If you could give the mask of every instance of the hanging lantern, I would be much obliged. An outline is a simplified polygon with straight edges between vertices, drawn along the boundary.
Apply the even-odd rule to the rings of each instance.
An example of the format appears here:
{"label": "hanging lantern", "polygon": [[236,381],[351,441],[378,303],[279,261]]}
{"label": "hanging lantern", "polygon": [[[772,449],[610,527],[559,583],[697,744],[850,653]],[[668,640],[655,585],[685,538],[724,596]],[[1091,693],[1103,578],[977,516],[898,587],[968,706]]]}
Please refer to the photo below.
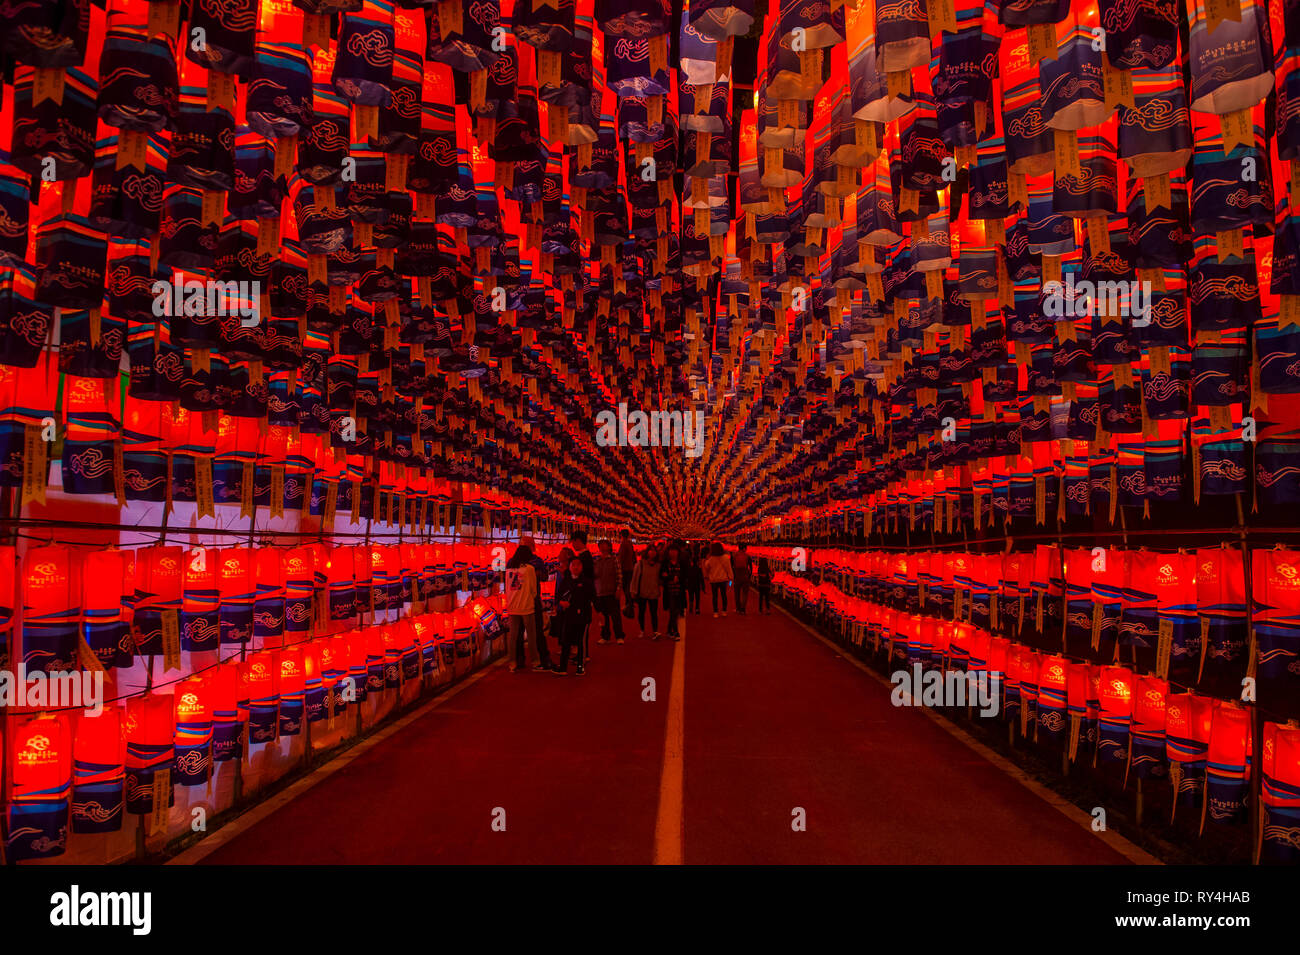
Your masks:
{"label": "hanging lantern", "polygon": [[253,609],[256,591],[253,575],[254,563],[252,552],[247,547],[231,547],[220,550],[219,580],[220,596],[220,641],[222,645],[247,643],[251,639],[253,630]]}
{"label": "hanging lantern", "polygon": [[240,664],[234,660],[221,664],[206,674],[207,692],[213,718],[213,735],[212,758],[214,764],[242,757],[243,733],[247,711],[240,708]]}
{"label": "hanging lantern", "polygon": [[1255,665],[1260,687],[1260,699],[1265,700],[1274,693],[1281,697],[1295,694],[1300,686],[1300,551],[1279,549],[1255,550],[1252,555],[1254,641],[1257,647]]}
{"label": "hanging lantern", "polygon": [[1244,821],[1249,787],[1250,761],[1250,714],[1247,709],[1232,701],[1214,701],[1206,763],[1206,788],[1205,811],[1211,821],[1230,824]]}
{"label": "hanging lantern", "polygon": [[127,702],[126,721],[126,795],[128,812],[141,815],[154,815],[156,797],[166,798],[168,808],[175,804],[171,778],[175,735],[173,700],[171,696],[130,697]]}
{"label": "hanging lantern", "polygon": [[316,641],[301,647],[302,660],[304,715],[307,723],[317,723],[328,715],[326,711],[326,692],[323,680],[322,648],[318,647]]}
{"label": "hanging lantern", "polygon": [[126,597],[126,565],[123,552],[114,550],[100,550],[83,555],[83,611],[85,615],[84,638],[94,657],[106,668],[131,666],[133,648],[125,615]]}
{"label": "hanging lantern", "polygon": [[283,552],[273,547],[261,547],[254,550],[255,584],[256,591],[253,613],[253,635],[262,648],[275,648],[282,645],[285,628],[286,591]]}
{"label": "hanging lantern", "polygon": [[182,607],[180,618],[181,648],[188,651],[216,650],[218,646],[220,633],[219,618],[221,595],[219,584],[219,551],[199,547],[185,553],[184,559]]}
{"label": "hanging lantern", "polygon": [[1045,656],[1039,666],[1038,701],[1037,708],[1040,739],[1059,743],[1063,738],[1067,723],[1067,676],[1069,664],[1062,656]]}
{"label": "hanging lantern", "polygon": [[1196,551],[1196,605],[1204,635],[1203,655],[1205,675],[1224,687],[1239,687],[1245,668],[1248,634],[1243,554],[1240,550],[1221,548],[1204,548]]}
{"label": "hanging lantern", "polygon": [[1260,861],[1269,864],[1295,864],[1300,862],[1300,728],[1266,721],[1264,725],[1262,768],[1262,841]]}
{"label": "hanging lantern", "polygon": [[306,682],[301,648],[291,647],[278,652],[280,702],[279,709],[279,735],[287,737],[297,736],[301,733],[305,707],[305,688]]}
{"label": "hanging lantern", "polygon": [[348,620],[357,614],[357,588],[355,577],[357,562],[354,554],[355,548],[343,546],[331,548],[327,567],[329,604],[329,620],[334,621]]}
{"label": "hanging lantern", "polygon": [[69,813],[69,797],[73,782],[72,748],[67,715],[62,713],[31,718],[16,725],[9,757],[11,797],[7,810],[6,858],[11,862],[62,855],[66,851]]}
{"label": "hanging lantern", "polygon": [[206,679],[202,677],[193,677],[178,683],[174,691],[175,711],[175,733],[174,782],[184,786],[203,785],[208,781],[212,763],[213,717]]}
{"label": "hanging lantern", "polygon": [[1133,673],[1125,667],[1109,666],[1101,668],[1099,690],[1100,711],[1099,715],[1098,758],[1107,761],[1127,761],[1129,754],[1129,736],[1132,708]]}
{"label": "hanging lantern", "polygon": [[95,716],[83,713],[76,718],[73,746],[73,764],[74,784],[71,807],[72,831],[77,834],[116,832],[122,827],[124,805],[126,744],[123,708],[112,704]]}
{"label": "hanging lantern", "polygon": [[1132,738],[1131,769],[1138,778],[1161,778],[1165,775],[1166,757],[1166,720],[1165,709],[1169,686],[1167,682],[1152,676],[1138,676],[1133,699],[1131,732]]}
{"label": "hanging lantern", "polygon": [[241,682],[245,685],[249,744],[273,742],[278,736],[279,684],[280,675],[278,662],[272,651],[257,651],[241,667]]}
{"label": "hanging lantern", "polygon": [[1170,777],[1176,793],[1178,804],[1199,806],[1205,775],[1205,761],[1209,745],[1213,701],[1209,698],[1192,693],[1168,694],[1165,707],[1167,752],[1170,764]]}
{"label": "hanging lantern", "polygon": [[386,687],[384,627],[369,627],[358,632],[365,652],[366,686],[368,692],[380,692]]}
{"label": "hanging lantern", "polygon": [[313,598],[316,584],[315,551],[310,547],[298,547],[289,551],[283,562],[285,589],[285,631],[290,642],[303,638],[310,630],[312,620]]}
{"label": "hanging lantern", "polygon": [[68,547],[51,546],[29,550],[24,564],[23,591],[22,662],[28,672],[39,671],[48,674],[79,669],[80,607],[82,588],[80,577],[80,561]]}
{"label": "hanging lantern", "polygon": [[[354,693],[357,704],[366,702],[370,688],[370,681],[368,651],[368,640],[364,631],[354,629],[347,633],[347,646],[348,674],[347,678],[350,682],[350,692]],[[379,670],[376,678],[382,688],[382,670]]]}
{"label": "hanging lantern", "polygon": [[137,652],[142,655],[164,654],[169,648],[180,653],[179,615],[182,605],[184,552],[182,548],[173,546],[159,546],[139,549],[135,555],[135,593],[133,619],[133,630]]}

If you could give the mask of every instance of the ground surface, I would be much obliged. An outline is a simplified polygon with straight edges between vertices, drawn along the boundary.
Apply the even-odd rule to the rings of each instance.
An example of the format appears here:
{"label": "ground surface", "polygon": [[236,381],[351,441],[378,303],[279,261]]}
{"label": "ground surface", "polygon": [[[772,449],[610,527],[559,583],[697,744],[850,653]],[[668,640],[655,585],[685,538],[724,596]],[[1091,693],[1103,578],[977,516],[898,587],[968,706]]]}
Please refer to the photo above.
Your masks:
{"label": "ground surface", "polygon": [[[893,707],[884,687],[782,614],[737,616],[690,616],[683,643],[639,639],[633,622],[625,646],[593,644],[584,677],[509,671],[501,665],[265,818],[245,827],[202,861],[221,864],[510,863],[941,863],[1123,864],[1124,857],[916,710]],[[655,701],[643,701],[646,677],[654,678]],[[791,828],[801,809],[805,831]]]}

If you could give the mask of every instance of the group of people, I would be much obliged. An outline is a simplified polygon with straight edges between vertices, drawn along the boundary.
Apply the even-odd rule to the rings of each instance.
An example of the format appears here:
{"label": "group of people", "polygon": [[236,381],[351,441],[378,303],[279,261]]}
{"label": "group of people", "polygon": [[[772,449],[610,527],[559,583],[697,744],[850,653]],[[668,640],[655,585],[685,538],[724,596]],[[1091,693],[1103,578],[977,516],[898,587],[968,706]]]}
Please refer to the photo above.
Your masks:
{"label": "group of people", "polygon": [[[566,675],[571,657],[580,676],[588,659],[587,638],[595,613],[602,616],[599,643],[625,643],[623,617],[636,618],[641,637],[660,639],[659,609],[665,610],[667,639],[678,640],[681,636],[680,620],[688,613],[699,614],[704,585],[709,585],[714,618],[726,615],[729,589],[734,586],[736,613],[746,614],[750,590],[756,591],[758,613],[770,613],[772,571],[766,557],[753,561],[742,542],[732,555],[716,540],[706,547],[678,540],[648,544],[638,553],[628,530],[622,530],[617,552],[609,539],[600,540],[596,556],[589,551],[586,533],[575,530],[560,556],[555,592],[555,610],[548,624],[543,618],[542,582],[546,577],[546,564],[534,553],[535,540],[525,535],[506,565],[505,582],[512,672],[526,668],[526,645],[534,648],[532,669]],[[552,661],[551,639],[559,645],[559,661]]]}

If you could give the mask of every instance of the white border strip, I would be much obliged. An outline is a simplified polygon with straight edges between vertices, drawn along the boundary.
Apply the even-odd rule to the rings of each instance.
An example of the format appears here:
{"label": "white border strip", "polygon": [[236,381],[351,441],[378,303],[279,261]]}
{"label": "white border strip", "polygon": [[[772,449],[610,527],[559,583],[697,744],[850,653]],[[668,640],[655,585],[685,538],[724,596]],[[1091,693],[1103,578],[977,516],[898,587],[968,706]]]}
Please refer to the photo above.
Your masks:
{"label": "white border strip", "polygon": [[[919,707],[920,711],[935,724],[1072,821],[1103,841],[1111,848],[1136,865],[1164,865],[1164,863],[1110,828],[1099,832],[1092,830],[1093,817],[1054,791],[1038,782],[1013,763],[980,742],[940,714],[927,707]],[[776,607],[794,623],[846,660],[881,684],[892,687],[890,681],[848,653],[842,648],[787,611],[783,606]]]}
{"label": "white border strip", "polygon": [[505,654],[412,712],[381,728],[273,796],[259,803],[164,863],[166,865],[193,865],[241,835],[254,826],[377,745],[479,681],[505,659]]}

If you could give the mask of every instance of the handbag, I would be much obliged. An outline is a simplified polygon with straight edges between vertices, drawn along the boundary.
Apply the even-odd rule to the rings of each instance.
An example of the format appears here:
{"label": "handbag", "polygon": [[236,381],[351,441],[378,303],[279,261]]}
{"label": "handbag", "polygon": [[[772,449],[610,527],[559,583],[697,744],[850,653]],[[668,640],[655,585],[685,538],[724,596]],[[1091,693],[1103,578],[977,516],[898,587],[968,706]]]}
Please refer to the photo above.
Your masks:
{"label": "handbag", "polygon": [[621,611],[623,617],[630,620],[635,617],[635,610],[632,604],[631,598],[629,598],[622,608]]}

